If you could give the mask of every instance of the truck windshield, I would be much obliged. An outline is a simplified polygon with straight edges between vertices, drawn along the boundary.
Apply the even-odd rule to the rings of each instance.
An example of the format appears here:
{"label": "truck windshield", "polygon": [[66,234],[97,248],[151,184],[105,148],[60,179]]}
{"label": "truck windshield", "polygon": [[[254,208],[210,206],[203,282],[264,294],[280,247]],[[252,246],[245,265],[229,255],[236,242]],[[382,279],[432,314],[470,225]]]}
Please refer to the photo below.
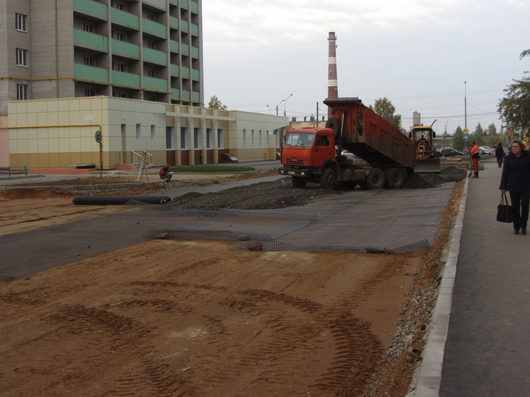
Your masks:
{"label": "truck windshield", "polygon": [[311,133],[303,132],[292,132],[287,135],[287,140],[285,146],[297,146],[310,147],[313,145],[315,134]]}

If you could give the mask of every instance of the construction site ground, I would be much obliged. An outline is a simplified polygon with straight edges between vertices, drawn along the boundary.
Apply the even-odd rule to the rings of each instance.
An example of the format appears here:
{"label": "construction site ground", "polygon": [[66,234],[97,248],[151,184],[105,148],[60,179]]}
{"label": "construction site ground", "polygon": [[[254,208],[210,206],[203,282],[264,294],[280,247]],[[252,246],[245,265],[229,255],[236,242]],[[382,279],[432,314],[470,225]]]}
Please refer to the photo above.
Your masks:
{"label": "construction site ground", "polygon": [[262,179],[244,179],[268,174],[204,177],[201,183],[180,181],[161,191],[125,190],[119,194],[165,194],[175,199],[165,206],[72,206],[72,193],[51,187],[37,190],[19,189],[1,193],[0,242],[3,251],[0,267],[0,385],[0,396],[108,396],[112,395],[151,396],[405,396],[424,343],[424,338],[437,290],[441,257],[460,199],[463,173],[452,170],[446,184],[433,177],[399,190],[325,190],[315,186],[297,190],[272,174]]}

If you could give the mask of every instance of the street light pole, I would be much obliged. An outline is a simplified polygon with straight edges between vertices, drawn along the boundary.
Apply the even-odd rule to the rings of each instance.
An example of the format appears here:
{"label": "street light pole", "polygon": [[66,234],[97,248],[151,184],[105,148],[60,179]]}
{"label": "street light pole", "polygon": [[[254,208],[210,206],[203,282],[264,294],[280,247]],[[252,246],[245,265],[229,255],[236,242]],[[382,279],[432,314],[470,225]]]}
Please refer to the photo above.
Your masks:
{"label": "street light pole", "polygon": [[284,99],[276,105],[276,116],[280,115],[278,113],[278,109],[279,105],[280,105],[286,100]]}
{"label": "street light pole", "polygon": [[465,129],[464,129],[466,133],[468,132],[467,125],[467,81],[464,81],[465,89],[465,95],[464,99],[465,109]]}
{"label": "street light pole", "polygon": [[292,96],[293,96],[292,92],[284,101],[284,117],[286,117],[286,104],[288,99]]}

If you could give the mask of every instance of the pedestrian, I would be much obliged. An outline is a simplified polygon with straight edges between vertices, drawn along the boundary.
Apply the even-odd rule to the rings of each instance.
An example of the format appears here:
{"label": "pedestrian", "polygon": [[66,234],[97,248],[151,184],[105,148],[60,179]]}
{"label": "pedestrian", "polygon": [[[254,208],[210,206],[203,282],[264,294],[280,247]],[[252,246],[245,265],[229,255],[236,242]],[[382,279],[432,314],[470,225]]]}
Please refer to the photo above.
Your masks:
{"label": "pedestrian", "polygon": [[472,141],[472,146],[470,150],[471,157],[472,161],[472,165],[473,177],[478,179],[479,175],[479,168],[480,152],[478,146],[475,142],[476,141]]}
{"label": "pedestrian", "polygon": [[514,140],[511,145],[511,150],[505,160],[499,189],[503,192],[509,191],[512,207],[514,234],[520,234],[527,235],[526,229],[529,212],[530,190],[530,153],[524,149],[524,144],[518,140]]}
{"label": "pedestrian", "polygon": [[160,169],[159,173],[160,179],[163,179],[166,183],[170,183],[172,177],[172,173],[170,172],[169,171],[170,166],[169,164],[166,164]]}
{"label": "pedestrian", "polygon": [[501,142],[499,142],[496,148],[495,154],[497,161],[498,167],[501,168],[504,160],[504,156],[505,156],[503,147]]}

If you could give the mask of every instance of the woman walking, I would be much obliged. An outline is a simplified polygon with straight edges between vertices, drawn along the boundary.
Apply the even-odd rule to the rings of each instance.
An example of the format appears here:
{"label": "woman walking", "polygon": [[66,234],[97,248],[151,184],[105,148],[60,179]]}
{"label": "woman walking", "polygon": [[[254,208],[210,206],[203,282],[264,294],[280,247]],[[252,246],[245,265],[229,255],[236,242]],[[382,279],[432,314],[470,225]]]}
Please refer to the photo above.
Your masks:
{"label": "woman walking", "polygon": [[514,234],[520,234],[527,235],[526,229],[529,212],[530,190],[530,154],[526,151],[523,143],[518,140],[514,140],[511,146],[511,150],[505,160],[499,189],[503,192],[509,191],[512,204]]}

